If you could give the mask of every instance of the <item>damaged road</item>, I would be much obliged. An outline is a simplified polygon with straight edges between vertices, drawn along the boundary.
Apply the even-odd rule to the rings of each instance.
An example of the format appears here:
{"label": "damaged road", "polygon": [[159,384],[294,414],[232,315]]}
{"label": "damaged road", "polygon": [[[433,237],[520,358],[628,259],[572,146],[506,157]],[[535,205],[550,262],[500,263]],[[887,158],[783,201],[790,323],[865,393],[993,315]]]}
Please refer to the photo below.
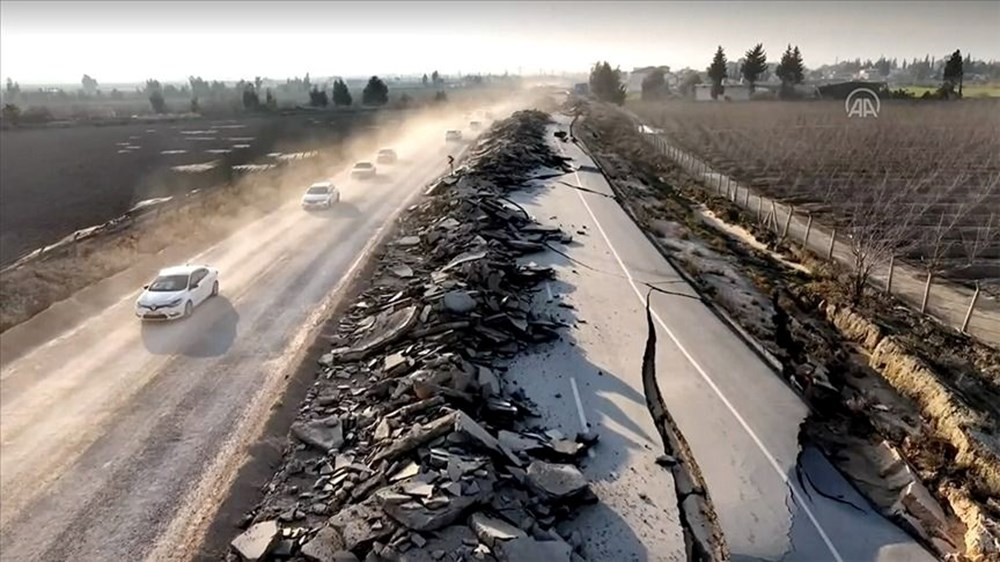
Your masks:
{"label": "damaged road", "polygon": [[263,500],[245,519],[246,530],[231,541],[232,560],[396,561],[475,560],[568,562],[581,560],[582,537],[559,525],[598,499],[578,466],[599,438],[589,431],[567,434],[538,425],[532,400],[505,384],[505,362],[526,350],[558,339],[566,324],[532,306],[532,291],[552,277],[553,269],[520,262],[520,258],[542,252],[548,244],[571,239],[559,229],[540,225],[505,195],[537,169],[561,169],[564,163],[545,143],[547,114],[525,110],[494,126],[471,154],[467,165],[428,191],[432,194],[402,216],[396,237],[378,256],[371,284],[339,320],[337,333],[327,335],[331,350],[320,358],[320,373],[291,429],[290,441],[281,468],[267,486]]}
{"label": "damaged road", "polygon": [[[561,179],[587,190],[574,189],[554,181],[512,198],[545,224],[576,233],[573,244],[533,259],[556,270],[556,279],[549,284],[552,302],[571,306],[574,327],[566,333],[570,341],[547,354],[517,360],[509,373],[532,396],[550,396],[543,406],[546,422],[566,427],[588,423],[601,437],[601,445],[621,448],[620,458],[588,465],[584,471],[605,503],[599,478],[619,479],[623,471],[641,473],[663,449],[660,437],[636,413],[647,408],[641,375],[642,342],[646,329],[645,297],[651,286],[674,294],[654,290],[650,296],[650,311],[657,334],[655,360],[656,379],[667,411],[691,448],[732,560],[871,560],[902,561],[935,559],[921,545],[871,507],[816,448],[800,449],[799,426],[809,412],[802,400],[776,375],[770,363],[692,290],[686,278],[673,268],[612,197],[613,192],[589,156],[578,145],[549,137],[569,157],[576,172]],[[643,496],[617,500],[627,518],[629,506],[655,503],[661,511],[677,507],[662,504],[651,485],[642,489]],[[640,525],[630,525],[640,541],[649,542],[655,533]],[[569,119],[559,118],[554,130],[566,130]],[[688,482],[674,483],[678,490],[690,489]]]}

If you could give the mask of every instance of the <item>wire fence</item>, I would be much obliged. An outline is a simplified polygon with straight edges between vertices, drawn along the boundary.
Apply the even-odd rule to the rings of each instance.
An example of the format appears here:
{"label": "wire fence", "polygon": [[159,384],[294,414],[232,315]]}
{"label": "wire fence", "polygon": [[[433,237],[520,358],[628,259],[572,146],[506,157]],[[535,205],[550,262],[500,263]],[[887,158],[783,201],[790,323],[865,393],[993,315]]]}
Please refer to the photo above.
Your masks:
{"label": "wire fence", "polygon": [[[727,198],[763,225],[773,230],[779,238],[797,243],[801,247],[826,260],[834,260],[849,268],[853,262],[853,255],[845,234],[836,228],[819,223],[811,213],[798,210],[792,205],[781,203],[714,169],[704,160],[670,143],[662,132],[644,125],[635,115],[629,115],[644,138],[661,154],[671,159],[690,174],[699,179],[702,186],[710,192]],[[869,278],[870,284],[891,294],[920,312],[929,315],[945,325],[974,336],[993,345],[1000,345],[1000,303],[985,297],[978,286],[971,288],[937,278],[918,268],[890,259],[885,263],[876,264]]]}

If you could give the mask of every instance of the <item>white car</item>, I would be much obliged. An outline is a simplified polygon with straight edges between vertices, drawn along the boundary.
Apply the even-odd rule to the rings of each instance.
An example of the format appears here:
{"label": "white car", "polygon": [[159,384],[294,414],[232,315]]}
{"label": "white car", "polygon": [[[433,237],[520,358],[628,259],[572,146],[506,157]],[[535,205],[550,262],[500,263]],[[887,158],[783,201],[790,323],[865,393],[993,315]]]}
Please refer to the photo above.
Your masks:
{"label": "white car", "polygon": [[473,131],[477,131],[481,129],[482,125],[480,121],[470,121],[469,126]]}
{"label": "white car", "polygon": [[301,203],[302,208],[307,210],[316,209],[327,209],[331,208],[333,204],[339,202],[340,198],[339,190],[330,182],[318,182],[311,185],[302,196]]}
{"label": "white car", "polygon": [[398,157],[395,151],[387,148],[379,149],[376,159],[377,164],[392,164],[397,163]]}
{"label": "white car", "polygon": [[191,316],[194,308],[219,293],[218,271],[208,266],[187,264],[160,270],[156,278],[146,286],[136,301],[135,310],[137,316],[143,320],[165,320]]}
{"label": "white car", "polygon": [[445,142],[458,142],[462,140],[462,134],[460,130],[447,130],[445,136]]}
{"label": "white car", "polygon": [[352,179],[368,179],[376,176],[376,167],[370,162],[365,161],[363,162],[359,162],[355,164],[350,174]]}

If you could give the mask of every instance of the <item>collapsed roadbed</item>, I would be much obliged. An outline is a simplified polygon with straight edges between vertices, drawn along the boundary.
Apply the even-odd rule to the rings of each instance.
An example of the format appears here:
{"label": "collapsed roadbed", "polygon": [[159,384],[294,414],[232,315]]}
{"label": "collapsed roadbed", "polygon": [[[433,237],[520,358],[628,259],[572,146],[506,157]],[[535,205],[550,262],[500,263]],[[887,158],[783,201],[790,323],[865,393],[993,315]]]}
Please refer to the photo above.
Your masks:
{"label": "collapsed roadbed", "polygon": [[397,226],[398,236],[377,256],[372,282],[340,320],[329,351],[320,358],[320,371],[293,426],[284,458],[258,506],[243,520],[247,530],[232,541],[231,560],[359,560],[419,561],[468,559],[569,561],[582,559],[574,549],[580,537],[560,537],[554,525],[574,514],[577,505],[598,501],[576,463],[598,439],[592,432],[579,433],[574,439],[532,424],[532,403],[522,393],[505,388],[502,362],[532,346],[559,338],[560,320],[531,309],[531,291],[553,273],[549,268],[518,263],[520,257],[545,250],[547,242],[570,239],[558,229],[541,226],[505,195],[540,170],[559,174],[565,165],[545,141],[547,114],[532,110],[519,112],[492,127],[472,153],[466,165],[428,190],[428,197],[405,212]]}
{"label": "collapsed roadbed", "polygon": [[624,206],[663,254],[691,277],[692,282],[805,400],[812,412],[800,429],[801,446],[818,446],[879,512],[898,524],[939,557],[990,561],[1000,557],[1000,505],[996,501],[1000,471],[998,357],[997,351],[912,314],[881,294],[869,293],[861,304],[852,303],[838,284],[838,271],[782,240],[779,234],[743,216],[735,205],[698,187],[693,179],[649,146],[627,117],[599,104],[578,104],[570,109],[583,117],[574,130],[602,168]]}

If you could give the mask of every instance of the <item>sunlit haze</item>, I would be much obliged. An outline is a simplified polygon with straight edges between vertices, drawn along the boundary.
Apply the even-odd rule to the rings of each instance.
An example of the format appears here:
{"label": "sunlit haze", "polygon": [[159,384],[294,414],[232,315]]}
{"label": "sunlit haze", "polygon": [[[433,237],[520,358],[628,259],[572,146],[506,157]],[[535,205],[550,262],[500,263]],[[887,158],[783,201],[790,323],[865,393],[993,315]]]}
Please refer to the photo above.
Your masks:
{"label": "sunlit haze", "polygon": [[6,2],[1,3],[0,74],[23,83],[76,83],[85,72],[103,83],[135,82],[149,78],[178,82],[192,75],[225,80],[266,77],[392,74],[418,74],[436,69],[444,73],[521,73],[582,71],[599,58],[628,69],[645,65],[704,68],[720,43],[734,59],[758,41],[774,56],[789,43],[800,45],[807,67],[849,58],[942,56],[958,48],[980,59],[1000,58],[1000,2],[702,2],[142,2]]}

